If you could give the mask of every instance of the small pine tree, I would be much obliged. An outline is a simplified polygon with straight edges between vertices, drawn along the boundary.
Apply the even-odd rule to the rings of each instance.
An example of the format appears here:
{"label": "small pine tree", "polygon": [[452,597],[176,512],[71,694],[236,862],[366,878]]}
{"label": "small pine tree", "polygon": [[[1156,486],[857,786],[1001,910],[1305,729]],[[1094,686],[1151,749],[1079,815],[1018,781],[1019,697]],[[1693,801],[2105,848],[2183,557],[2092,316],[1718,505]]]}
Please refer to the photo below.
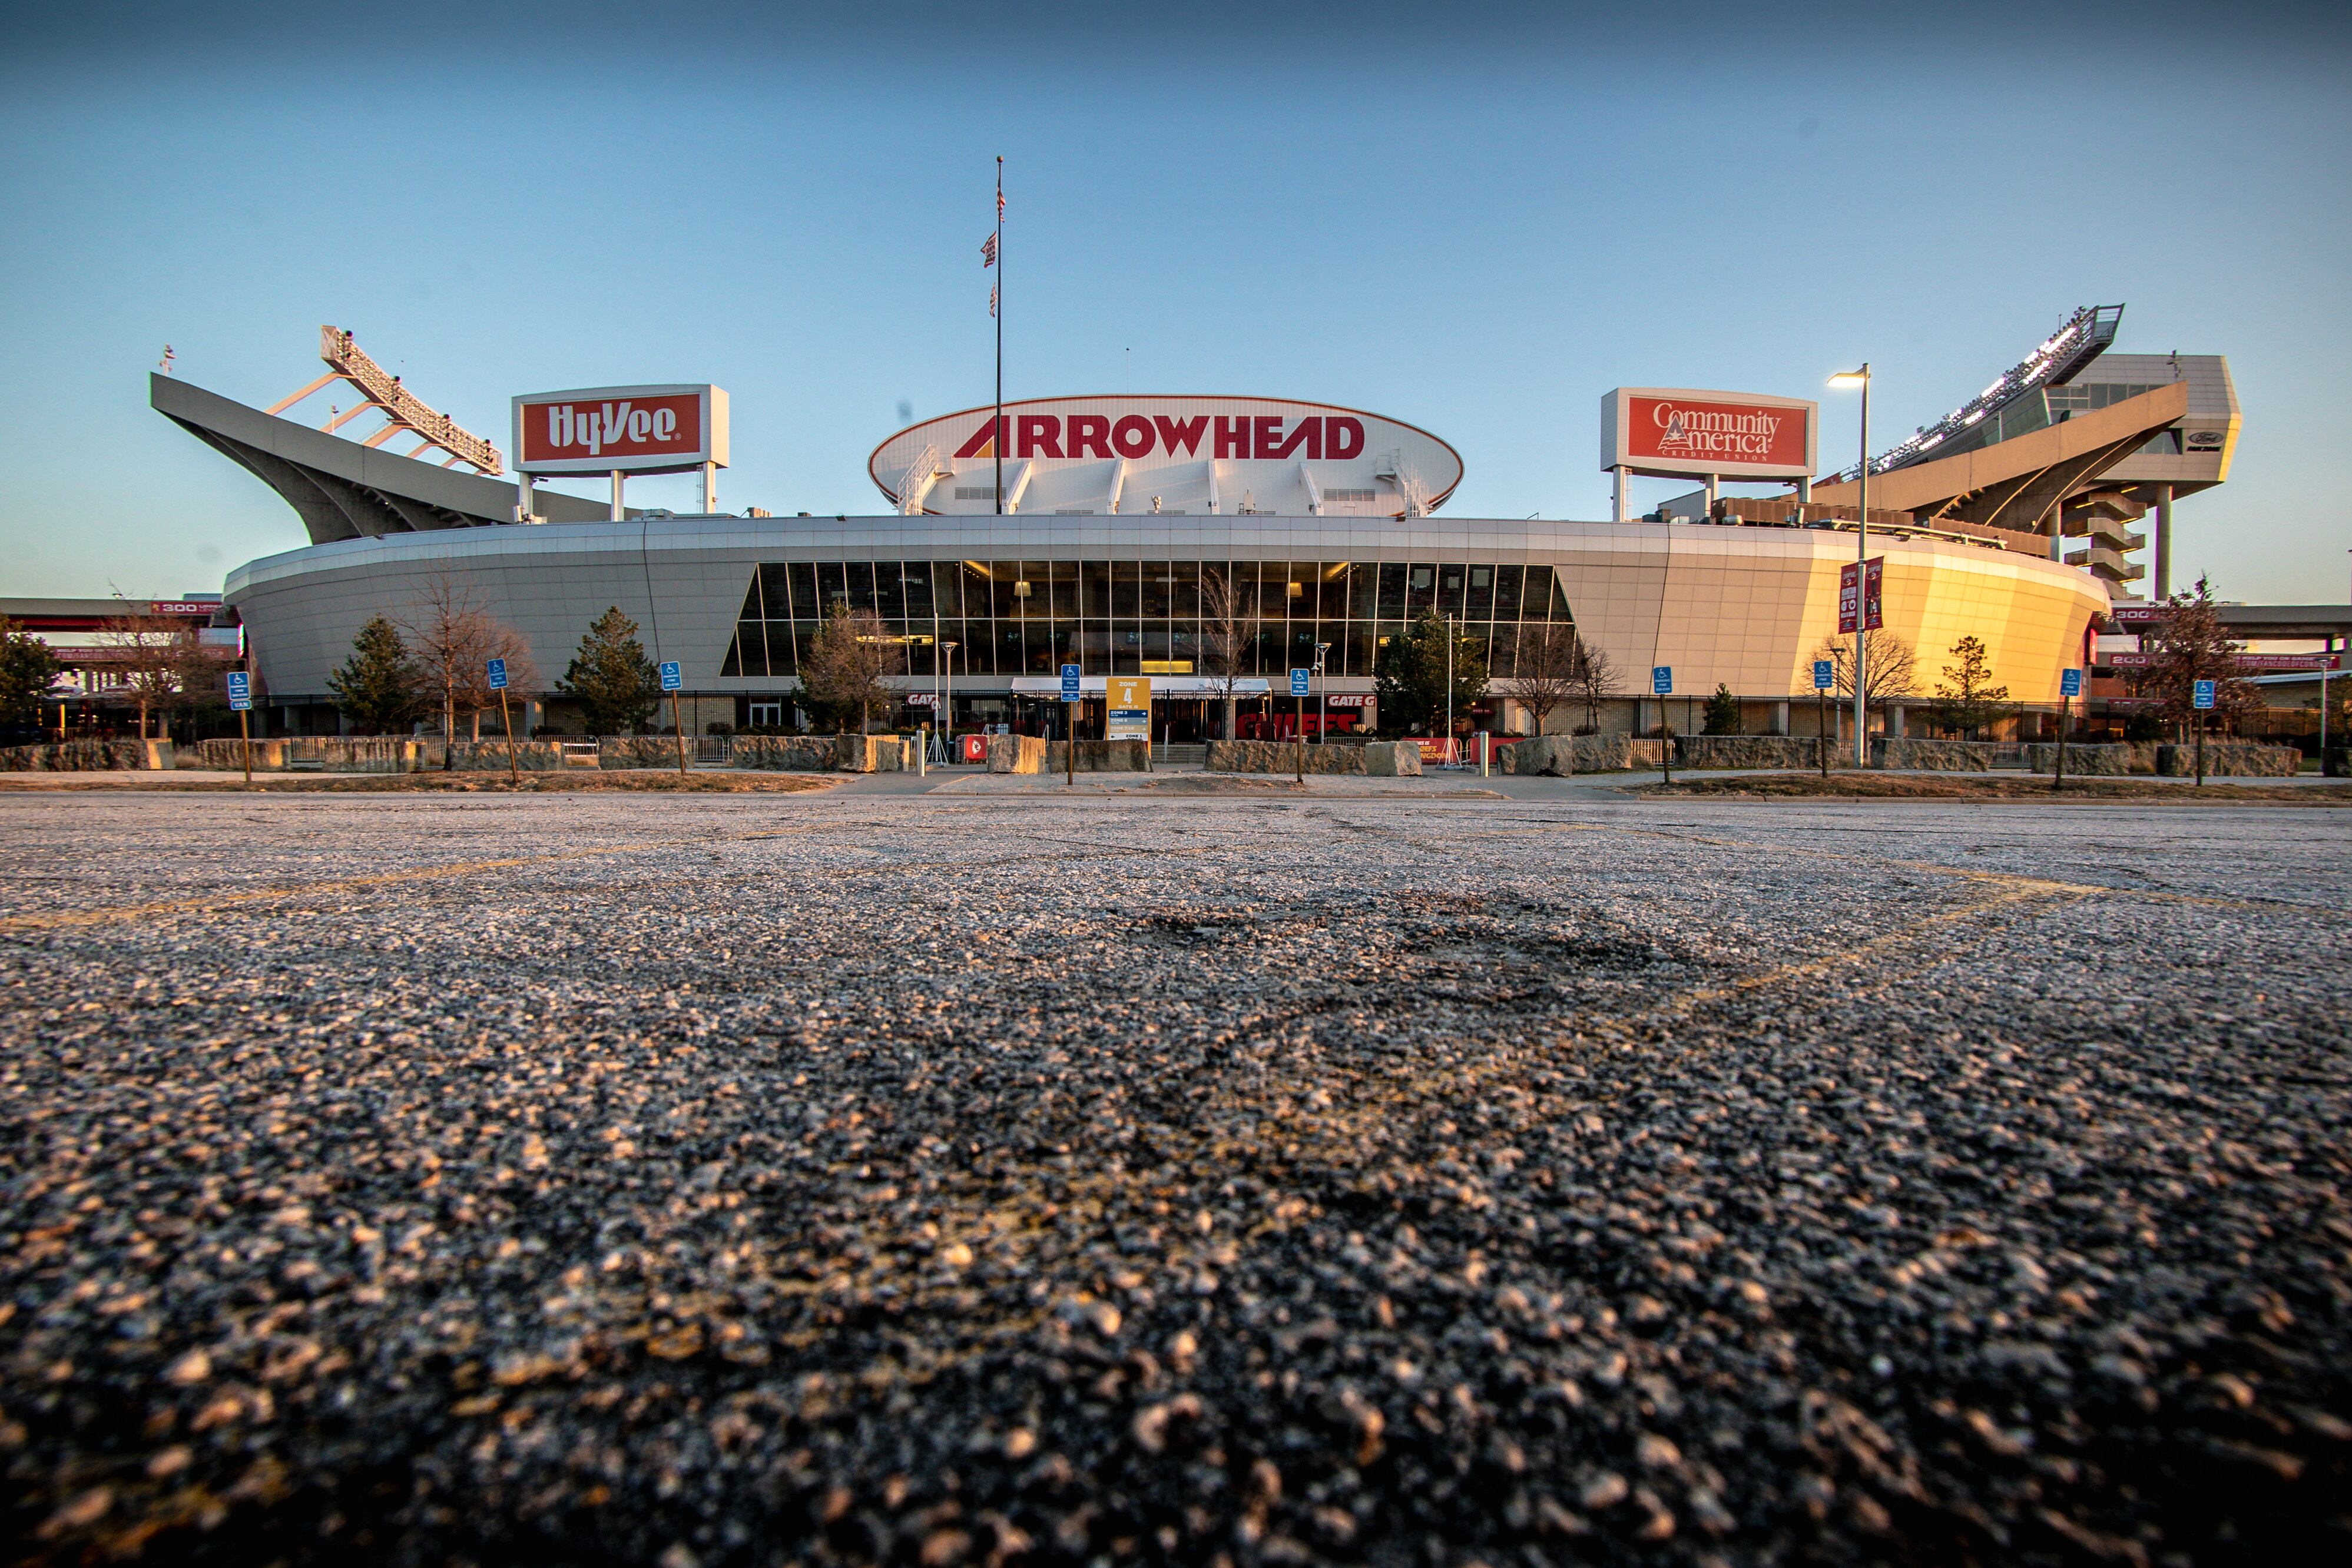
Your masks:
{"label": "small pine tree", "polygon": [[339,708],[349,719],[356,734],[373,735],[394,732],[413,719],[420,709],[419,673],[395,626],[388,618],[377,614],[363,626],[354,641],[352,654],[326,681]]}
{"label": "small pine tree", "polygon": [[[1382,726],[1408,731],[1443,730],[1448,707],[1448,624],[1433,610],[1423,612],[1404,634],[1391,637],[1380,649],[1375,666],[1375,684]],[[1489,685],[1484,637],[1472,642],[1457,624],[1453,632],[1451,710],[1457,725],[1469,719],[1471,707],[1486,694]]]}
{"label": "small pine tree", "polygon": [[1938,723],[1973,741],[1980,732],[2015,711],[2009,700],[2009,687],[1992,684],[1992,672],[1986,646],[1980,639],[1971,635],[1963,637],[1949,649],[1955,664],[1946,665],[1937,689],[1938,702],[1934,711]]}
{"label": "small pine tree", "polygon": [[0,722],[38,725],[42,702],[64,667],[44,641],[26,632],[16,622],[0,616]]}
{"label": "small pine tree", "polygon": [[637,637],[637,624],[614,605],[589,628],[556,691],[580,705],[590,734],[607,735],[634,732],[642,727],[658,706],[660,692],[658,673]]}
{"label": "small pine tree", "polygon": [[1741,733],[1742,716],[1740,703],[1726,684],[1720,682],[1716,691],[1706,701],[1704,716],[1704,733],[1707,735],[1735,736]]}

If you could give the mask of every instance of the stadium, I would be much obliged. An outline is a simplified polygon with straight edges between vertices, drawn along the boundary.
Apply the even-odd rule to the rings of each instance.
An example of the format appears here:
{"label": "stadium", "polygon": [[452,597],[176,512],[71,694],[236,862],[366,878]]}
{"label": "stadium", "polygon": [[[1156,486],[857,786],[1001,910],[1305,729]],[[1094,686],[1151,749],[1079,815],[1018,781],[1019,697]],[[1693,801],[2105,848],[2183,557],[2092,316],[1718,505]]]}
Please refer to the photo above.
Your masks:
{"label": "stadium", "polygon": [[[1751,733],[1814,734],[1811,662],[1837,628],[1841,569],[1854,560],[1858,472],[1815,476],[1817,406],[1806,399],[1673,389],[1619,389],[1603,399],[1601,467],[1624,475],[1688,476],[1701,488],[1645,516],[1585,521],[1441,517],[1465,459],[1429,431],[1358,409],[1270,398],[1110,396],[1030,400],[929,419],[880,441],[867,465],[887,510],[868,516],[716,512],[717,470],[728,461],[725,392],[692,384],[534,394],[514,400],[515,483],[498,448],[433,412],[331,327],[321,334],[328,374],[267,410],[159,374],[152,405],[285,498],[310,543],[237,568],[227,579],[226,618],[241,623],[271,734],[335,733],[341,722],[327,684],[369,616],[415,601],[436,576],[459,574],[524,638],[550,682],[607,605],[635,619],[652,657],[681,664],[689,729],[798,723],[796,661],[829,605],[874,610],[901,653],[902,721],[948,709],[956,724],[1042,727],[1058,705],[1058,666],[1080,664],[1095,725],[1105,676],[1150,675],[1156,731],[1185,741],[1213,724],[1202,616],[1204,583],[1234,583],[1252,630],[1238,669],[1255,734],[1289,724],[1286,671],[1322,663],[1316,704],[1334,730],[1375,722],[1373,668],[1381,645],[1426,610],[1453,618],[1485,648],[1497,692],[1463,724],[1517,734],[1529,727],[1507,684],[1528,629],[1566,621],[1620,673],[1602,728],[1696,727],[1689,706],[1727,686]],[[2216,356],[2106,356],[2122,311],[2086,308],[1960,410],[1871,461],[1869,551],[1884,559],[1884,628],[1920,652],[1923,668],[1965,634],[1980,638],[2013,698],[2055,707],[2063,668],[2086,664],[2101,620],[2144,579],[2142,519],[2156,512],[2156,584],[2163,585],[2173,504],[2225,478],[2240,421],[2225,362]],[[625,505],[629,473],[700,472],[706,512],[676,516]],[[337,379],[361,389],[365,402],[321,429],[285,411]],[[610,475],[609,504],[535,487],[535,479]],[[551,731],[577,725],[560,701],[539,693],[529,719]],[[363,408],[383,423],[363,441],[336,430]],[[1667,708],[1646,695],[1657,665],[1675,671]],[[1904,703],[1873,719],[1901,734]],[[1582,709],[1551,714],[1554,730],[1585,721]]]}

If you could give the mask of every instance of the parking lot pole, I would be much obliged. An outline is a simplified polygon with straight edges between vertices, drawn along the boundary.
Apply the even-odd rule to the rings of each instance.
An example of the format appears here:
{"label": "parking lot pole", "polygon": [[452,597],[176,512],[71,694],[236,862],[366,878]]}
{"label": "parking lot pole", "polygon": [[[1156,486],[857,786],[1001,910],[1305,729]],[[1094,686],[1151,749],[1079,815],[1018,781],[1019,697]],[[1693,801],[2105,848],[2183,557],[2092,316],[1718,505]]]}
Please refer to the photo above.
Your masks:
{"label": "parking lot pole", "polygon": [[688,774],[688,766],[678,694],[674,690],[670,693],[673,708],[673,721],[677,746],[678,769],[682,776]]}
{"label": "parking lot pole", "polygon": [[1830,776],[1830,753],[1832,745],[1827,724],[1826,690],[1817,686],[1817,746],[1819,749],[1822,777],[1825,779]]}
{"label": "parking lot pole", "polygon": [[511,720],[506,688],[501,685],[499,691],[502,724],[505,729],[509,763],[510,783],[519,783],[519,772],[514,738],[511,727]]}
{"label": "parking lot pole", "polygon": [[2054,787],[2063,788],[2068,734],[2071,725],[2071,699],[2062,695],[2062,720],[2057,746],[2054,777]]}
{"label": "parking lot pole", "polygon": [[249,712],[240,708],[239,713],[241,737],[241,749],[245,786],[249,788],[251,784]]}

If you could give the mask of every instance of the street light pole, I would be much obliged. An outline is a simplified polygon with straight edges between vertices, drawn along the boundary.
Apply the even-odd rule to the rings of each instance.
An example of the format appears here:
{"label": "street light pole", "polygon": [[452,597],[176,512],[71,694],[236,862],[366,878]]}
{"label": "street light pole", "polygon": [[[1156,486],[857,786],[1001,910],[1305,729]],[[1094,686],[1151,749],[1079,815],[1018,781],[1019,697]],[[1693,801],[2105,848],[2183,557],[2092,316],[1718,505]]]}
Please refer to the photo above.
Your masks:
{"label": "street light pole", "polygon": [[1867,497],[1869,454],[1869,400],[1872,371],[1866,361],[1855,372],[1841,372],[1831,377],[1831,384],[1861,386],[1860,464],[1858,471],[1857,539],[1853,682],[1856,768],[1868,767],[1866,724],[1866,620]]}

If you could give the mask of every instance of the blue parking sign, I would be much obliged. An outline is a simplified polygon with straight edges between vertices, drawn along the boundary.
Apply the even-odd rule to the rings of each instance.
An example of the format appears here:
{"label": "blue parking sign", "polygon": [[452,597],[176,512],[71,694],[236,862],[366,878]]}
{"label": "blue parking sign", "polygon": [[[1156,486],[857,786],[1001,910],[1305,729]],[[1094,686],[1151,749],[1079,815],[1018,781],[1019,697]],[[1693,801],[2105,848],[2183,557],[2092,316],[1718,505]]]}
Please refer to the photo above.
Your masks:
{"label": "blue parking sign", "polygon": [[1062,698],[1066,701],[1077,701],[1081,694],[1081,666],[1076,664],[1065,664],[1059,666]]}
{"label": "blue parking sign", "polygon": [[232,701],[250,701],[250,675],[244,672],[228,672],[226,676],[228,695]]}
{"label": "blue parking sign", "polygon": [[502,658],[491,658],[487,664],[489,690],[503,691],[509,688],[506,661]]}
{"label": "blue parking sign", "polygon": [[1817,660],[1812,663],[1812,683],[1816,690],[1826,691],[1834,685],[1834,667],[1832,660]]}
{"label": "blue parking sign", "polygon": [[676,662],[664,662],[659,666],[660,685],[663,692],[675,692],[682,688],[682,674],[680,663]]}
{"label": "blue parking sign", "polygon": [[2062,671],[2062,696],[2072,698],[2080,695],[2082,691],[2083,671],[2078,668],[2067,668]]}
{"label": "blue parking sign", "polygon": [[1310,694],[1310,685],[1311,670],[1307,668],[1294,668],[1289,671],[1291,695],[1302,697]]}
{"label": "blue parking sign", "polygon": [[1673,689],[1672,666],[1654,666],[1652,673],[1654,695],[1662,696],[1670,695]]}
{"label": "blue parking sign", "polygon": [[2216,681],[2207,679],[2195,681],[2193,692],[2193,706],[2196,709],[2204,710],[2215,708],[2216,703]]}

